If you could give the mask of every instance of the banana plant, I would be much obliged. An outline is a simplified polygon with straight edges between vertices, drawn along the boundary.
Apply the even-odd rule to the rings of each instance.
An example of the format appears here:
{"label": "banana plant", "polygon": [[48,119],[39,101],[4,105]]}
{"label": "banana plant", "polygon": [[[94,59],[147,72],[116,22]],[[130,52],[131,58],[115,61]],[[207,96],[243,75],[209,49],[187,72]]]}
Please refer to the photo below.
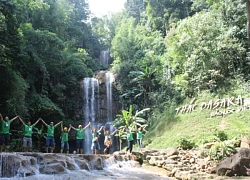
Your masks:
{"label": "banana plant", "polygon": [[119,138],[120,146],[120,150],[121,148],[122,140],[125,139],[126,139],[126,135],[124,133],[124,129],[127,128],[133,129],[134,125],[139,126],[145,129],[144,127],[148,126],[147,124],[147,120],[139,116],[141,115],[145,112],[150,110],[150,108],[147,108],[140,111],[136,111],[135,115],[134,113],[133,115],[133,106],[131,105],[130,104],[129,111],[125,110],[122,110],[121,114],[118,114],[116,119],[114,120],[112,124],[117,127],[118,127],[118,131],[119,130],[116,136],[120,137]]}
{"label": "banana plant", "polygon": [[150,108],[146,108],[140,111],[136,111],[135,116],[133,113],[133,106],[131,105],[130,104],[129,111],[125,110],[122,110],[122,113],[117,115],[117,117],[113,122],[112,124],[117,127],[122,126],[131,127],[135,124],[139,125],[140,126],[147,123],[147,120],[139,116],[141,115],[145,112],[150,110]]}

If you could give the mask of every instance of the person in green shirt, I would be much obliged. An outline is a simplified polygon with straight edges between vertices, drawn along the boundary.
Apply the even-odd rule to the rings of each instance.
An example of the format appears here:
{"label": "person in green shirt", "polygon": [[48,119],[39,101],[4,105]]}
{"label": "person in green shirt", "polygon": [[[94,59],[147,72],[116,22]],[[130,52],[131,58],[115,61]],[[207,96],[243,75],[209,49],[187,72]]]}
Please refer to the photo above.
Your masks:
{"label": "person in green shirt", "polygon": [[101,127],[97,132],[96,128],[92,128],[91,126],[92,132],[92,144],[91,149],[93,154],[98,154],[99,149],[100,151],[99,137],[101,133],[100,132],[104,127],[105,126],[101,126]]}
{"label": "person in green shirt", "polygon": [[143,130],[144,132],[146,127],[145,125],[143,129],[142,127],[137,128],[137,126],[135,126],[136,130],[136,137],[138,146],[141,152],[142,148],[142,143],[143,135],[144,137]]}
{"label": "person in green shirt", "polygon": [[44,120],[40,118],[40,119],[44,124],[47,128],[46,144],[46,153],[48,153],[48,150],[50,146],[51,152],[52,153],[53,153],[55,145],[54,135],[54,131],[55,127],[56,127],[62,123],[62,121],[54,125],[53,121],[52,123],[51,121],[49,126]]}
{"label": "person in green shirt", "polygon": [[67,155],[69,152],[69,146],[68,139],[69,131],[71,130],[71,126],[70,125],[69,129],[66,127],[63,128],[63,124],[61,122],[61,129],[62,133],[61,138],[61,153],[63,153],[63,150],[66,144]]}
{"label": "person in green shirt", "polygon": [[24,126],[24,130],[23,145],[23,150],[27,152],[28,151],[32,151],[32,137],[33,129],[35,126],[40,120],[40,118],[32,125],[31,126],[31,121],[27,121],[29,122],[26,124],[24,122],[19,115],[19,120],[21,121]]}
{"label": "person in green shirt", "polygon": [[[4,120],[3,119],[2,115],[0,115],[1,130],[0,147],[0,152],[2,152],[2,150],[4,150],[5,153],[9,147],[10,137],[10,125],[14,120],[18,118],[18,116],[14,117],[13,119],[9,120],[10,119],[6,116]],[[3,147],[3,149],[1,148]]]}
{"label": "person in green shirt", "polygon": [[126,131],[125,134],[127,139],[128,145],[128,147],[126,149],[126,154],[129,149],[131,155],[133,148],[133,142],[134,140],[132,132],[132,127],[131,129],[127,128],[126,127]]}
{"label": "person in green shirt", "polygon": [[80,126],[79,124],[78,128],[74,128],[73,126],[70,127],[76,131],[76,140],[77,150],[77,154],[83,154],[84,142],[84,137],[85,129],[90,126],[90,121],[83,129],[81,124]]}

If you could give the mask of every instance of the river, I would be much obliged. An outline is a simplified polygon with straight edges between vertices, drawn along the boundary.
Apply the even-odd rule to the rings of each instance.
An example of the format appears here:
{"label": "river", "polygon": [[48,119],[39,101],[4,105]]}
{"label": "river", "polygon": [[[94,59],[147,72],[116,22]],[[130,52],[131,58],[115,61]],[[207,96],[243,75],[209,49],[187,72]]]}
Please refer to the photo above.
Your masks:
{"label": "river", "polygon": [[27,177],[20,177],[4,178],[0,178],[2,180],[155,180],[171,180],[171,179],[165,176],[146,170],[142,168],[128,167],[116,168],[118,167],[107,167],[109,168],[104,168],[104,170],[94,170],[90,171],[84,170],[70,171],[64,174],[49,175],[39,174]]}
{"label": "river", "polygon": [[[118,160],[113,156],[107,157],[101,156],[87,155],[83,156],[73,155],[53,154],[31,153],[1,153],[0,174],[9,174],[6,172],[10,172],[17,175],[15,175],[9,178],[2,177],[0,180],[119,180],[158,180],[168,180],[172,179],[161,173],[160,173],[159,169],[154,169],[157,167],[152,167],[143,168],[146,166],[135,166],[135,161],[124,158],[125,156],[118,156],[125,159]],[[50,165],[50,164],[61,162],[65,163],[64,171],[53,174],[41,173],[40,168],[46,164]],[[87,161],[89,167],[97,162],[102,158],[102,170],[93,170],[93,168],[89,168],[92,170],[85,170],[80,168],[74,161],[81,158],[85,158],[86,159],[91,158]],[[26,172],[33,168],[34,175],[23,177],[24,173],[21,172],[25,169]],[[73,164],[76,170],[69,170],[70,168],[66,164],[70,162]],[[33,165],[28,163],[26,162],[34,162]],[[21,165],[17,169],[16,165]],[[31,161],[32,159],[36,159],[36,161]],[[53,167],[58,168],[59,166]]]}

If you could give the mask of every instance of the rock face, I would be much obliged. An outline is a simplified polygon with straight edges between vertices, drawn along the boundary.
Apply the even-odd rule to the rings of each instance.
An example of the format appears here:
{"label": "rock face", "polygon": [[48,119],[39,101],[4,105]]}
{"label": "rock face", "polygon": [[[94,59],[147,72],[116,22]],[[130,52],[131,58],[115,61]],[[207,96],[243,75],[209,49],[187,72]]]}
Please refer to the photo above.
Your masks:
{"label": "rock face", "polygon": [[27,176],[31,176],[37,174],[58,174],[65,173],[70,170],[79,170],[83,169],[88,170],[102,170],[105,165],[110,164],[118,163],[122,161],[131,161],[134,166],[138,166],[138,162],[135,161],[133,156],[127,156],[119,154],[113,155],[84,155],[66,154],[68,155],[62,154],[53,154],[47,153],[49,154],[39,153],[0,153],[0,178],[5,177],[12,177],[16,176],[20,177]]}
{"label": "rock face", "polygon": [[247,170],[250,166],[250,149],[246,148],[241,148],[238,152],[238,153],[232,156],[227,158],[219,163],[216,167],[213,168],[211,172],[213,173],[217,173],[218,175],[235,176],[235,175],[239,176],[243,176],[247,175]]}

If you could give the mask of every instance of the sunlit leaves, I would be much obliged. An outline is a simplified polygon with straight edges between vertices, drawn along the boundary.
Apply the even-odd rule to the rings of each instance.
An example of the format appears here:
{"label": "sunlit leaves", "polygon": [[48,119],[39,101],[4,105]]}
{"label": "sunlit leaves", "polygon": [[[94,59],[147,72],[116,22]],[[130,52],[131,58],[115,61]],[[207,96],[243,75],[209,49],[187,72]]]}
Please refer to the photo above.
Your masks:
{"label": "sunlit leaves", "polygon": [[[178,24],[176,28],[170,31],[166,39],[167,53],[167,64],[171,64],[172,70],[174,74],[174,82],[184,88],[189,95],[204,89],[214,90],[219,86],[214,86],[214,83],[222,85],[225,79],[231,76],[233,77],[234,73],[244,64],[239,63],[239,59],[243,58],[245,53],[245,49],[242,45],[239,39],[234,37],[235,31],[235,27],[228,27],[224,25],[223,17],[219,14],[215,14],[211,12],[195,14],[193,17],[187,18]],[[218,72],[221,76],[220,78],[216,78],[210,72]],[[209,84],[213,81],[213,87]]]}

